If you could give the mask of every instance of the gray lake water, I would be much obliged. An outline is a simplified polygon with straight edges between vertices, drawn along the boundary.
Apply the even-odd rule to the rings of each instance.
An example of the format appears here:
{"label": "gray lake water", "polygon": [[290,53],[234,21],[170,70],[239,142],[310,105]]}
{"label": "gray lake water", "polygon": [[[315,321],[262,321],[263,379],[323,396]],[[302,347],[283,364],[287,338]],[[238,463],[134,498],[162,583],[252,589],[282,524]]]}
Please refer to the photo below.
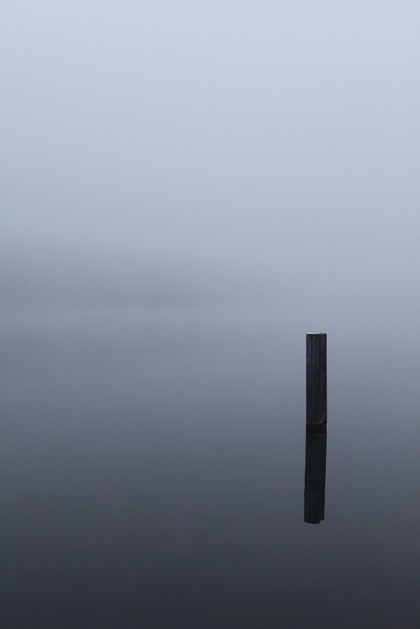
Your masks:
{"label": "gray lake water", "polygon": [[145,314],[134,310],[123,313],[38,313],[3,317],[1,333],[2,385],[0,459],[1,629],[228,629],[417,627],[420,614],[418,593],[420,432],[416,380],[417,356],[408,331],[383,329],[319,330],[328,332],[328,441],[326,467],[325,519],[318,524],[304,523],[305,435],[305,332],[298,322],[283,324],[280,313],[200,312],[177,311]]}

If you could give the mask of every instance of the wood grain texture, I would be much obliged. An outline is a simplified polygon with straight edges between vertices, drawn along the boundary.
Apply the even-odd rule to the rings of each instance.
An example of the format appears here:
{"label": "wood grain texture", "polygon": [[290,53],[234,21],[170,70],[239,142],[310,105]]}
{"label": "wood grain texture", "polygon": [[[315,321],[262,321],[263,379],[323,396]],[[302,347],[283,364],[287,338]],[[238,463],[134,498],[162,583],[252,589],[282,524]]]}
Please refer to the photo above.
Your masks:
{"label": "wood grain texture", "polygon": [[317,334],[306,334],[306,417],[307,425],[319,425],[327,421],[327,336],[324,332]]}

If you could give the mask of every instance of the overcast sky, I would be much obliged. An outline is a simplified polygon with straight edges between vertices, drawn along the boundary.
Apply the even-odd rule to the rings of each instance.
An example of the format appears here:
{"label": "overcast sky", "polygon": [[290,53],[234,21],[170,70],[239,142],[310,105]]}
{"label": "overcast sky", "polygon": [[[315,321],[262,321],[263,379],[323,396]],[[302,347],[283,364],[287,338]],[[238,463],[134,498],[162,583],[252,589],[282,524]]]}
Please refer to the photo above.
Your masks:
{"label": "overcast sky", "polygon": [[370,265],[412,278],[416,259],[419,196],[420,4],[414,0],[289,0],[3,0],[0,5],[1,131],[0,238],[7,242],[35,241],[72,244],[109,245],[165,255],[182,254],[273,268],[339,269],[348,277]]}

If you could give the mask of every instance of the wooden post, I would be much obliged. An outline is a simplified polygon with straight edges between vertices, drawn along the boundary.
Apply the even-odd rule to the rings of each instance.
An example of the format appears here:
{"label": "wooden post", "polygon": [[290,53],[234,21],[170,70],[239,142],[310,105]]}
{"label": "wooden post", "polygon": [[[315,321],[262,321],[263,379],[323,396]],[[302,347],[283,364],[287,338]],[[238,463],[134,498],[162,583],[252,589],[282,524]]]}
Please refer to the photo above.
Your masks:
{"label": "wooden post", "polygon": [[304,509],[304,521],[307,523],[316,524],[324,520],[325,510],[325,497],[326,463],[327,439],[326,431],[314,432],[310,430],[306,434],[305,474]]}
{"label": "wooden post", "polygon": [[327,335],[323,333],[306,334],[306,416],[307,428],[322,429],[322,425],[326,423],[327,419]]}

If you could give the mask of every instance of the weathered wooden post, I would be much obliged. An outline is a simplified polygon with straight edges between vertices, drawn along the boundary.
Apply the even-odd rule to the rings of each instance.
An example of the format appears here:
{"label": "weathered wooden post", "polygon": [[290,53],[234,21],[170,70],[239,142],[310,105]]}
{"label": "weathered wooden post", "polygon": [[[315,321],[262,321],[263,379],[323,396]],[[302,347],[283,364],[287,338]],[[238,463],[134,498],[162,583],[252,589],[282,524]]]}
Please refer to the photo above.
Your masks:
{"label": "weathered wooden post", "polygon": [[306,433],[305,474],[304,507],[304,521],[307,523],[316,524],[324,520],[325,510],[325,497],[326,463],[327,439],[326,431],[316,432],[309,430]]}
{"label": "weathered wooden post", "polygon": [[321,429],[327,420],[327,337],[326,333],[306,334],[306,420],[308,429]]}

